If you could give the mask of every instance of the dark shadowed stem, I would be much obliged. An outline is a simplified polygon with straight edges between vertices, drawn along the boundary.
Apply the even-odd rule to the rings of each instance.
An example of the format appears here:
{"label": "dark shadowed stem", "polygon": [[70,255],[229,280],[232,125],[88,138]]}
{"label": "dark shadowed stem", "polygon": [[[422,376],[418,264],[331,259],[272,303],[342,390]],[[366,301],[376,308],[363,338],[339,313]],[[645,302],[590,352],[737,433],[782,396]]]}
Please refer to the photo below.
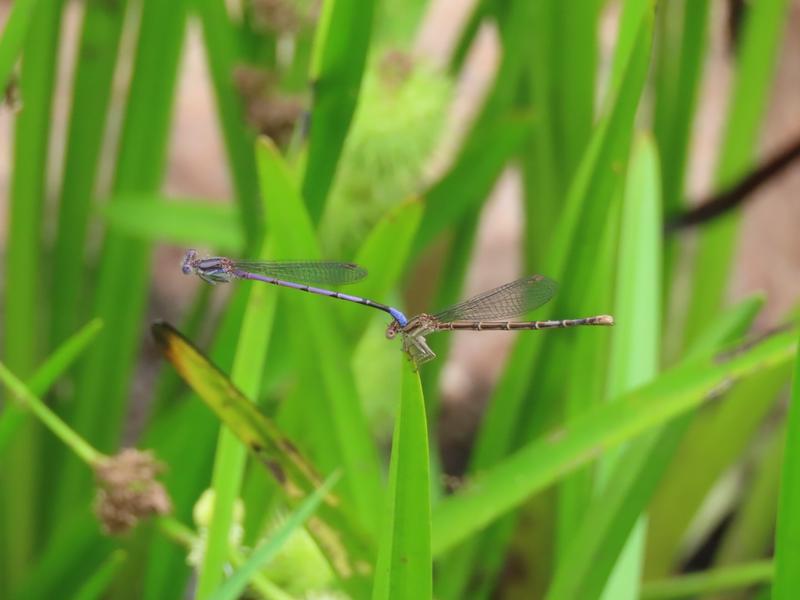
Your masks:
{"label": "dark shadowed stem", "polygon": [[727,213],[743,204],[757,189],[779,175],[797,159],[800,158],[800,138],[796,138],[787,148],[748,174],[731,187],[668,221],[665,228],[670,233],[713,220]]}

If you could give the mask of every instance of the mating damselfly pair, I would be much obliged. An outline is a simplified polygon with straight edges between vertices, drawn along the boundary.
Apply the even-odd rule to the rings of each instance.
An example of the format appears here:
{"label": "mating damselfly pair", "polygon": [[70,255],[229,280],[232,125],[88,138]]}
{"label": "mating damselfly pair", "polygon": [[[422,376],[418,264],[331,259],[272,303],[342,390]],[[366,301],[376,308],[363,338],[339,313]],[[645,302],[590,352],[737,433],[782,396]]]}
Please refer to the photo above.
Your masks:
{"label": "mating damselfly pair", "polygon": [[227,283],[234,279],[255,280],[369,306],[387,313],[393,318],[386,331],[387,338],[402,337],[404,350],[417,366],[436,358],[424,337],[436,331],[451,330],[494,331],[530,330],[586,326],[610,326],[614,324],[613,316],[605,315],[574,319],[534,321],[510,321],[540,307],[553,298],[557,290],[557,283],[543,275],[534,275],[516,280],[480,294],[435,314],[422,313],[409,319],[399,309],[364,298],[316,287],[309,284],[340,285],[353,283],[365,278],[366,270],[352,263],[325,261],[262,261],[238,260],[222,257],[200,258],[195,250],[188,250],[181,268],[185,274],[195,274],[209,283]]}

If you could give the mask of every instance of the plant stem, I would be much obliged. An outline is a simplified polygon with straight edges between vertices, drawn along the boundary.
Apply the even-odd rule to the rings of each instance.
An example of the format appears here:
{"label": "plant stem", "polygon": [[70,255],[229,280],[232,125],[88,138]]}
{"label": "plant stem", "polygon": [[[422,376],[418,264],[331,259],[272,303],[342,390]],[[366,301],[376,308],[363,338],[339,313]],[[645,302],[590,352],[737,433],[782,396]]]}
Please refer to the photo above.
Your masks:
{"label": "plant stem", "polygon": [[4,364],[0,362],[0,378],[16,399],[32,412],[35,416],[81,458],[90,466],[95,466],[107,457],[99,452],[90,445],[43,403],[41,399],[34,395],[23,382],[16,377]]}

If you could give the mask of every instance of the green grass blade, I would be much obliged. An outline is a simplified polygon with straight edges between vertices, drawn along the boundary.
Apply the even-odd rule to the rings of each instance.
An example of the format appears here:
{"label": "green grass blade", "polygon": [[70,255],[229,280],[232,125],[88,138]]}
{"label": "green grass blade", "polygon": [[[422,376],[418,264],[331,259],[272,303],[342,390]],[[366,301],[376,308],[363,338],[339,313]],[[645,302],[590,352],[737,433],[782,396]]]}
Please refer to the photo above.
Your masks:
{"label": "green grass blade", "polygon": [[[477,206],[457,224],[443,263],[438,289],[431,306],[442,307],[454,305],[463,298],[464,284],[472,259],[474,246],[482,212]],[[422,371],[421,377],[426,398],[426,407],[429,423],[436,423],[439,419],[439,386],[440,374],[448,359],[448,355],[452,342],[452,336],[434,336],[427,341],[438,357]],[[435,437],[435,427],[431,434]],[[434,459],[439,457],[434,453]],[[440,491],[434,488],[434,493]]]}
{"label": "green grass blade", "polygon": [[642,600],[664,600],[676,598],[682,598],[703,597],[746,588],[762,583],[768,583],[772,581],[775,569],[772,561],[759,561],[761,562],[748,563],[712,570],[699,572],[663,580],[649,581],[642,586]]}
{"label": "green grass blade", "polygon": [[[150,274],[150,245],[112,232],[106,238],[102,251],[97,284],[92,311],[107,324],[84,364],[76,394],[82,400],[76,403],[71,421],[76,430],[104,450],[114,447],[118,441],[126,406],[127,389],[141,335],[140,325],[146,303]],[[144,0],[133,74],[124,119],[116,169],[113,194],[154,192],[162,183],[176,77],[186,22],[186,0],[163,2],[159,0]],[[78,464],[68,459],[60,470],[58,505],[68,513],[76,503],[84,502],[89,485],[88,476]]]}
{"label": "green grass blade", "polygon": [[659,426],[697,406],[724,381],[750,375],[758,370],[782,364],[791,359],[796,349],[795,332],[791,331],[773,337],[723,362],[704,361],[670,370],[651,383],[574,420],[562,429],[527,444],[501,462],[477,475],[458,493],[442,501],[434,510],[433,553],[437,556],[462,540],[479,531],[492,521],[561,477],[598,456],[609,448]]}
{"label": "green grass blade", "polygon": [[[95,337],[102,327],[102,322],[96,318],[66,341],[41,365],[29,379],[26,385],[35,396],[44,396],[57,380],[75,361],[84,351]],[[8,403],[0,415],[0,455],[4,452],[8,444],[20,426],[25,422],[27,413],[23,408],[13,403]]]}
{"label": "green grass blade", "polygon": [[0,90],[5,90],[15,64],[19,57],[39,0],[23,0],[14,2],[0,37]]}
{"label": "green grass blade", "polygon": [[[557,397],[563,395],[560,419],[567,422],[598,405],[607,396],[608,378],[610,372],[609,357],[614,355],[612,345],[615,335],[622,336],[615,330],[573,332],[572,338],[553,340],[548,346],[547,353],[571,362],[582,367],[582,377],[571,378],[561,389],[542,387]],[[581,312],[572,314],[592,314],[598,312],[612,312],[615,319],[629,320],[632,315],[629,307],[625,307],[619,297],[623,292],[615,288],[617,279],[622,277],[619,270],[617,257],[619,240],[622,235],[620,227],[623,199],[621,190],[611,200],[605,226],[593,263],[594,268],[585,285],[581,306]],[[556,548],[558,556],[570,544],[584,518],[584,514],[595,493],[595,469],[588,467],[575,473],[560,484],[557,512]],[[616,292],[618,306],[614,307],[613,298]],[[524,434],[528,439],[535,434],[530,431]],[[619,309],[623,315],[618,316]]]}
{"label": "green grass blade", "polygon": [[[601,495],[595,497],[583,518],[582,525],[564,554],[567,558],[560,566],[550,592],[550,597],[592,597],[597,595],[613,564],[613,560],[639,515],[643,512],[670,461],[677,469],[686,468],[685,461],[673,460],[677,446],[684,435],[692,417],[688,414],[668,424],[659,432],[648,439],[635,442],[617,464]],[[750,323],[755,313],[747,310],[735,310],[723,315],[707,329],[702,346],[710,348],[707,352],[701,349],[693,353],[694,357],[686,360],[699,360],[709,356],[721,346],[736,338]],[[761,377],[758,372],[740,385],[746,384]],[[649,522],[661,523],[651,518]]]}
{"label": "green grass blade", "polygon": [[92,576],[72,597],[75,600],[98,600],[106,597],[109,591],[108,588],[115,577],[120,571],[126,559],[126,551],[119,549],[112,552],[104,562],[99,567]]}
{"label": "green grass blade", "polygon": [[699,86],[705,58],[711,2],[707,0],[682,0],[677,2],[670,2],[660,7],[660,36],[657,44],[654,131],[658,145],[663,175],[662,188],[665,215],[673,215],[684,206],[684,187],[691,129],[699,94]]}
{"label": "green grass blade", "polygon": [[[661,341],[660,326],[662,317],[661,302],[661,248],[662,214],[661,179],[658,154],[653,140],[647,136],[641,136],[633,152],[626,187],[620,239],[616,304],[614,313],[617,324],[614,331],[608,386],[609,395],[617,396],[654,378],[659,370]],[[632,533],[619,559],[603,593],[610,597],[634,597],[638,595],[638,583],[641,576],[644,547],[645,525],[642,521]],[[621,452],[625,456],[638,453],[648,454],[643,446],[641,451],[636,443]],[[604,466],[619,464],[612,457]]]}
{"label": "green grass blade", "polygon": [[239,209],[240,226],[243,230],[250,249],[256,250],[263,234],[264,222],[263,210],[259,200],[258,182],[252,148],[255,137],[245,121],[244,102],[235,88],[234,70],[244,59],[241,44],[224,0],[194,0],[194,6],[199,14],[203,29],[204,46],[216,97],[218,115],[227,150],[228,162],[236,192]]}
{"label": "green grass blade", "polygon": [[[332,451],[318,456],[321,469],[341,468],[343,472],[343,495],[353,503],[356,514],[368,532],[377,531],[382,494],[377,454],[358,396],[354,378],[347,359],[350,353],[345,349],[333,318],[336,300],[293,293],[292,304],[300,316],[294,334],[307,341],[314,363],[304,361],[316,376],[308,383],[316,386],[317,394],[304,395],[303,404],[308,410],[318,406],[329,418],[315,440]],[[301,202],[288,167],[274,145],[267,139],[258,144],[257,159],[267,207],[268,227],[277,259],[303,258],[316,259],[320,254],[310,219]],[[349,310],[360,311],[375,309],[354,305]]]}
{"label": "green grass blade", "polygon": [[33,567],[28,573],[13,597],[19,600],[37,600],[44,598],[71,597],[86,581],[87,574],[97,570],[114,550],[114,543],[106,537],[97,536],[97,519],[86,509],[77,517],[64,524],[47,543]]}
{"label": "green grass blade", "polygon": [[432,584],[430,482],[428,446],[428,433],[425,404],[419,377],[412,364],[403,357],[403,374],[401,398],[394,435],[389,480],[389,508],[386,515],[377,563],[375,581],[372,596],[374,600],[391,599],[423,600],[432,597]]}
{"label": "green grass blade", "polygon": [[[641,137],[635,147],[629,168],[620,235],[614,330],[609,369],[608,394],[617,397],[653,379],[658,372],[659,358],[661,311],[660,303],[661,217],[660,178],[657,155],[653,142],[647,137]],[[640,575],[643,534],[642,529],[631,534],[628,545],[618,559],[616,569],[604,592],[612,597],[635,596]],[[639,441],[618,453],[612,453],[604,462],[604,467],[613,471],[621,456],[641,458],[649,454],[645,448],[649,441]],[[565,597],[564,593],[555,593],[564,580],[580,589],[582,583],[566,564],[561,572],[561,580],[557,574],[550,597]],[[574,552],[567,551],[568,563],[576,556]],[[603,582],[609,571],[594,579]],[[599,588],[593,593],[587,590],[583,592],[590,596],[599,593]],[[615,555],[610,551],[604,553],[608,560]],[[599,562],[589,562],[593,567]],[[580,522],[587,523],[585,516]]]}
{"label": "green grass blade", "polygon": [[44,425],[77,455],[82,461],[90,466],[96,466],[105,457],[78,435],[46,405],[39,397],[32,393],[26,385],[0,361],[0,380],[9,391],[14,400],[32,412],[40,422]]}
{"label": "green grass blade", "polygon": [[[401,277],[408,260],[411,246],[423,213],[423,204],[417,199],[410,199],[395,207],[380,220],[366,238],[356,254],[354,262],[367,269],[369,277],[348,287],[348,293],[367,298],[384,298]],[[349,311],[344,315],[344,306],[342,311],[349,330],[360,330],[364,323],[364,315]]]}
{"label": "green grass blade", "polygon": [[465,61],[468,54],[485,18],[489,16],[490,12],[488,6],[491,3],[487,0],[478,0],[475,4],[460,33],[457,41],[453,46],[452,52],[448,62],[448,70],[451,74],[455,75],[461,72]]}
{"label": "green grass blade", "polygon": [[375,4],[374,0],[332,0],[323,4],[315,40],[310,74],[314,98],[309,136],[309,147],[302,187],[302,195],[306,202],[312,221],[317,222],[322,214],[326,198],[335,174],[344,143],[355,109],[370,42]]}
{"label": "green grass blade", "polygon": [[764,295],[756,294],[729,308],[711,322],[684,355],[684,360],[696,360],[710,356],[725,344],[731,344],[744,338],[765,304]]}
{"label": "green grass blade", "polygon": [[482,205],[509,160],[523,148],[523,142],[528,138],[537,122],[541,120],[529,106],[519,106],[520,86],[526,75],[527,47],[534,23],[540,18],[540,3],[532,3],[521,0],[514,0],[505,4],[506,11],[498,23],[502,46],[502,59],[491,89],[458,155],[449,170],[426,194],[426,210],[414,247],[414,255],[418,254],[435,238],[444,231],[460,223]]}
{"label": "green grass blade", "polygon": [[418,254],[446,229],[454,225],[470,211],[483,202],[506,164],[519,150],[530,129],[531,119],[523,115],[500,116],[490,127],[475,134],[464,146],[454,165],[425,195],[426,210],[414,243],[414,255]]}
{"label": "green grass blade", "polygon": [[[10,175],[8,231],[5,261],[5,297],[3,323],[3,356],[10,370],[25,379],[32,373],[41,352],[41,276],[45,266],[42,260],[43,215],[48,170],[47,159],[51,131],[52,105],[63,0],[43,0],[35,4],[29,19],[19,79],[19,90],[23,107],[17,116],[14,128],[13,165]],[[34,420],[24,424],[6,451],[3,462],[11,467],[2,474],[3,482],[0,488],[0,503],[3,507],[3,532],[0,541],[0,596],[6,590],[13,589],[23,575],[34,553],[41,527],[35,498],[40,476],[40,430]],[[25,25],[18,20],[10,34],[10,43]],[[24,21],[24,12],[17,15]]]}
{"label": "green grass blade", "polygon": [[554,46],[549,61],[549,80],[552,84],[553,128],[557,133],[555,140],[560,176],[565,181],[569,181],[576,170],[590,138],[593,123],[598,47],[597,37],[599,12],[603,2],[599,0],[556,0],[552,3],[555,8]]}
{"label": "green grass blade", "polygon": [[619,27],[613,56],[608,90],[605,101],[615,103],[618,92],[623,81],[631,59],[636,50],[640,33],[640,24],[646,20],[651,22],[654,17],[656,4],[655,0],[624,0],[621,13],[619,17]]}
{"label": "green grass blade", "polygon": [[298,507],[296,511],[271,535],[269,539],[254,549],[247,561],[211,596],[211,600],[236,600],[245,589],[250,579],[274,557],[293,533],[299,529],[313,514],[328,495],[339,478],[339,473],[334,473],[302,503]]}
{"label": "green grass blade", "polygon": [[114,74],[127,4],[126,0],[112,3],[86,2],[72,88],[72,99],[59,200],[58,223],[53,257],[50,341],[54,345],[66,338],[83,316],[83,304],[88,298],[86,291],[86,245],[101,158],[100,154],[107,125]]}
{"label": "green grass blade", "polygon": [[53,91],[62,4],[61,0],[43,0],[37,4],[32,19],[31,34],[26,41],[19,85],[23,106],[16,120],[14,132],[14,159],[10,189],[10,211],[5,274],[6,286],[4,324],[4,355],[11,369],[22,376],[29,375],[35,364],[37,352],[42,349],[36,347],[40,321],[38,313],[40,293],[39,275],[42,271],[40,240],[42,233],[42,212],[45,199],[45,189]]}
{"label": "green grass blade", "polygon": [[800,354],[798,352],[795,369],[792,395],[786,431],[786,441],[781,479],[775,542],[775,580],[773,590],[773,598],[780,600],[792,598],[800,587],[800,514],[797,509],[800,504]]}
{"label": "green grass blade", "polygon": [[386,0],[376,4],[375,31],[375,39],[382,44],[397,46],[404,48],[413,47],[413,43],[428,4],[427,0],[414,0],[410,2],[401,0]]}
{"label": "green grass blade", "polygon": [[102,208],[101,212],[115,232],[149,242],[165,242],[180,246],[192,245],[211,248],[216,253],[231,253],[236,258],[245,246],[245,238],[242,232],[239,213],[231,204],[194,199],[167,198],[151,194],[124,194],[114,198]]}
{"label": "green grass blade", "polygon": [[[645,81],[650,42],[651,22],[645,18],[641,27],[639,45],[632,54],[628,71],[619,92],[618,101],[597,125],[570,190],[543,272],[561,282],[563,287],[552,307],[543,307],[540,318],[558,317],[568,314],[580,314],[586,307],[585,282],[594,280],[595,272],[594,266],[605,238],[606,225],[613,214],[613,202],[620,184],[619,165],[626,163],[632,133],[633,119]],[[520,336],[493,395],[477,438],[470,463],[470,472],[479,472],[492,466],[519,444],[531,439],[531,431],[540,420],[535,410],[546,410],[540,402],[531,402],[531,398],[557,398],[564,393],[564,382],[560,366],[574,359],[567,338],[536,336]],[[485,538],[472,541],[462,552],[472,554],[461,571],[467,578],[484,572],[484,555],[492,556],[504,550],[503,536],[486,533],[501,546],[488,550]],[[465,595],[466,580],[453,588],[452,598]],[[553,361],[552,366],[535,365],[539,356]],[[607,332],[581,332],[581,335],[602,335]],[[559,345],[557,356],[550,343]],[[542,381],[548,378],[552,380],[547,388]],[[497,525],[509,531],[510,525]],[[593,311],[600,311],[598,306],[590,306]],[[599,296],[593,295],[588,299],[593,301]]]}
{"label": "green grass blade", "polygon": [[781,474],[784,462],[785,420],[772,434],[763,455],[759,456],[758,467],[751,475],[751,481],[747,487],[743,489],[744,495],[732,521],[725,531],[724,537],[715,556],[715,566],[729,566],[760,559],[774,547],[775,529]]}
{"label": "green grass blade", "polygon": [[651,528],[648,543],[648,557],[646,573],[650,577],[664,577],[680,559],[679,551],[687,529],[714,485],[745,449],[767,414],[774,406],[780,390],[784,388],[790,375],[790,365],[779,365],[757,374],[745,381],[738,382],[721,405],[709,408],[698,414],[654,498],[651,507]]}
{"label": "green grass blade", "polygon": [[[738,63],[726,127],[716,170],[716,186],[723,189],[742,175],[753,162],[762,120],[771,89],[770,84],[782,31],[786,24],[787,0],[764,0],[754,5],[748,13],[741,45],[738,50]],[[686,346],[719,309],[727,290],[733,250],[738,233],[738,213],[727,215],[704,228],[699,240],[692,277],[693,296],[690,303],[684,337]]]}
{"label": "green grass blade", "polygon": [[[246,446],[240,442],[233,430],[225,428],[220,432],[212,478],[212,488],[214,492],[214,502],[204,558],[198,581],[197,598],[207,598],[219,587],[228,555],[230,530],[233,520],[234,505],[240,493],[246,461]],[[251,285],[233,363],[231,377],[232,383],[242,390],[244,399],[257,397],[262,383],[263,367],[274,320],[277,299],[272,289],[257,283]],[[260,254],[263,259],[269,256],[269,246],[265,244]],[[240,403],[239,411],[253,406],[250,402],[245,406]]]}
{"label": "green grass blade", "polygon": [[[776,396],[789,378],[791,366],[783,365],[765,371],[737,384],[728,394],[726,402],[705,409],[697,414],[673,462],[669,467],[650,506],[651,519],[648,540],[646,571],[647,577],[662,577],[671,570],[678,556],[678,551],[687,529],[704,499],[720,476],[731,466],[747,445],[767,412],[774,404]],[[709,356],[719,347],[722,340],[729,342],[743,337],[763,304],[763,299],[756,297],[743,302],[724,313],[701,334],[685,356],[685,360],[693,360]]]}
{"label": "green grass blade", "polygon": [[[614,109],[598,126],[579,172],[570,190],[564,215],[559,224],[546,273],[562,282],[562,286],[554,306],[548,314],[578,314],[584,307],[575,304],[584,296],[582,289],[584,282],[592,279],[591,275],[613,195],[619,184],[619,174],[615,172],[615,165],[626,162],[633,122],[646,72],[651,28],[646,20],[640,31],[640,47],[633,53],[629,71]],[[521,335],[498,388],[478,440],[473,464],[477,468],[489,464],[512,446],[518,435],[514,432],[519,424],[524,395],[531,380],[531,366],[545,338]]]}
{"label": "green grass blade", "polygon": [[606,596],[610,598],[629,596],[638,597],[645,529],[641,516],[653,492],[689,423],[690,415],[681,415],[654,434],[636,441],[617,462],[615,470],[608,476],[602,495],[596,497],[587,510],[580,529],[564,552],[565,560],[560,566],[547,597],[551,599]]}

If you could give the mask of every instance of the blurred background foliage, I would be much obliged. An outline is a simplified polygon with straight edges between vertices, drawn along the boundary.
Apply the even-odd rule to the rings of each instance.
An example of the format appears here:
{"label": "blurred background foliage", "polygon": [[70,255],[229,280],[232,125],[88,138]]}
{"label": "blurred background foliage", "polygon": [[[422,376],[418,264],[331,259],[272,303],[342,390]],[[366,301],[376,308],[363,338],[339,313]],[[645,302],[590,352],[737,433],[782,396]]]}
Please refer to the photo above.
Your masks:
{"label": "blurred background foliage", "polygon": [[[782,0],[321,0],[18,0],[0,3],[1,259],[0,598],[308,598],[561,598],[794,597],[798,564],[799,416],[786,410],[796,351],[797,211],[786,171],[800,152],[795,101],[800,4]],[[614,314],[616,328],[431,336],[438,359],[416,373],[385,334],[386,316],[363,307],[242,281],[213,288],[179,273],[185,247],[240,258],[353,260],[371,274],[346,290],[417,313],[442,307],[521,275],[538,272],[560,281],[560,293],[536,319]],[[108,502],[134,491],[149,518],[119,535]],[[151,454],[114,454],[126,447],[149,449]]]}

